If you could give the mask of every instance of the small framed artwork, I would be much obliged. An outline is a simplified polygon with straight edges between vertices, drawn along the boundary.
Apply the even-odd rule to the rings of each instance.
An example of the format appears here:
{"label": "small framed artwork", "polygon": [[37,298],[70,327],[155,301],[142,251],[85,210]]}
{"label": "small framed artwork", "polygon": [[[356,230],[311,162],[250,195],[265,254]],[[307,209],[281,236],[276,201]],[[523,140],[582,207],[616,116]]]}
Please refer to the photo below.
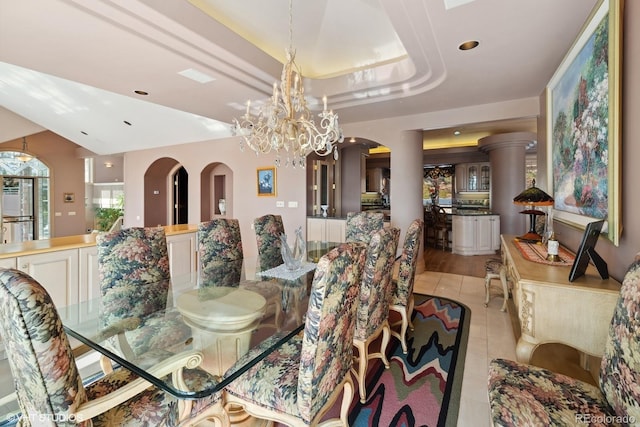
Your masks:
{"label": "small framed artwork", "polygon": [[276,196],[276,167],[268,167],[264,168],[257,168],[257,196]]}
{"label": "small framed artwork", "polygon": [[67,203],[71,203],[75,202],[75,194],[73,193],[64,193],[64,202]]}

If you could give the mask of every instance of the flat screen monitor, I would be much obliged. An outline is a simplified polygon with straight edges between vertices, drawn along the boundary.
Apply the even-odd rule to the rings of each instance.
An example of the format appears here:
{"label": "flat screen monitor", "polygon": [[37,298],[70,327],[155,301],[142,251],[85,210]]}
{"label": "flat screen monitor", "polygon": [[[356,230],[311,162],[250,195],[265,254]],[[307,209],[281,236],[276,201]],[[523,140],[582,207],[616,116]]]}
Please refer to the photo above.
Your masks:
{"label": "flat screen monitor", "polygon": [[607,279],[609,276],[606,262],[599,256],[595,250],[595,246],[598,240],[600,233],[605,221],[601,220],[593,222],[587,224],[573,264],[569,276],[570,282],[585,274],[587,268],[590,260],[594,263],[602,279]]}

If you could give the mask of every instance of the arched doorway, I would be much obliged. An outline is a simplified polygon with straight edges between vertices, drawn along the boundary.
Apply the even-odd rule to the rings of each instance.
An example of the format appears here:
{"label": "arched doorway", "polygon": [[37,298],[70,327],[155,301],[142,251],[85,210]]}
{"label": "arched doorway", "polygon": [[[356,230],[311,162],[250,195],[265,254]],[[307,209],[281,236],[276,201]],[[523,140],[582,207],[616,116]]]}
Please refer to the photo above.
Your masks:
{"label": "arched doorway", "polygon": [[188,174],[184,167],[180,166],[172,175],[173,189],[173,205],[172,224],[188,224]]}
{"label": "arched doorway", "polygon": [[144,226],[148,227],[188,222],[188,192],[187,188],[188,180],[188,172],[176,159],[164,157],[153,162],[146,171],[144,177]]}

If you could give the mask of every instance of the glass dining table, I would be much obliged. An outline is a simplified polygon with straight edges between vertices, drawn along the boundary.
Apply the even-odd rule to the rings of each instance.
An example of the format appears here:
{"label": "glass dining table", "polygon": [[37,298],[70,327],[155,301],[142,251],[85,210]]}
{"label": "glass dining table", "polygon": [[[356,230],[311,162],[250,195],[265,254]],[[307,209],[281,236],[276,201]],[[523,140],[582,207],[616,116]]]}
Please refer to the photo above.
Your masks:
{"label": "glass dining table", "polygon": [[[128,369],[163,390],[179,398],[196,399],[216,393],[289,339],[302,331],[312,277],[318,257],[340,243],[308,242],[309,260],[297,271],[285,271],[283,266],[261,272],[257,270],[257,259],[247,259],[238,263],[220,263],[197,273],[171,278],[168,282],[125,285],[118,287],[129,291],[90,300],[58,309],[67,334],[124,368]],[[167,375],[168,367],[175,366],[177,360],[189,360],[184,369],[200,368],[208,372],[219,380],[188,389],[172,375]],[[229,376],[223,375],[241,356],[267,339],[275,340],[272,345]],[[268,302],[275,299],[278,303],[275,310],[280,310],[278,317]],[[154,307],[151,301],[162,303]]]}

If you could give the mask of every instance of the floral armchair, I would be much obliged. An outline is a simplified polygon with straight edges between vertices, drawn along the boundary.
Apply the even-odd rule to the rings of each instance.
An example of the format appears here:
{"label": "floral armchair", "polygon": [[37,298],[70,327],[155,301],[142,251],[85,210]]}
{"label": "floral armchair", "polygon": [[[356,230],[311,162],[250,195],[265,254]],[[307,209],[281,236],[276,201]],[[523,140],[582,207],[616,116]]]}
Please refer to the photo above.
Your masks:
{"label": "floral armchair", "polygon": [[[118,369],[85,386],[79,374],[69,341],[55,307],[48,293],[37,281],[21,271],[9,269],[0,269],[0,303],[3,309],[0,315],[0,335],[4,341],[21,411],[21,425],[28,425],[133,426],[151,425],[158,426],[193,425],[205,419],[217,420],[221,425],[229,425],[229,420],[222,407],[220,393],[194,401],[181,401],[149,384],[126,369]],[[215,385],[215,379],[202,370],[184,368],[189,359],[185,359],[176,365],[158,366],[156,373],[161,376],[182,374],[186,386],[190,388],[195,383]]]}
{"label": "floral armchair", "polygon": [[[139,329],[131,331],[124,330],[111,340],[114,351],[122,353],[132,351],[135,356],[141,356],[157,347],[166,347],[168,342],[183,343],[191,336],[191,329],[182,321],[178,310],[165,312],[169,301],[170,274],[168,253],[165,233],[163,228],[147,228],[135,227],[96,235],[96,242],[100,288],[102,297],[101,316],[102,327],[107,328],[125,324],[125,320],[145,321],[144,333]],[[108,361],[103,357],[103,364]],[[110,368],[104,365],[107,372]],[[162,340],[160,344],[154,340]]]}
{"label": "floral armchair", "polygon": [[282,264],[284,262],[281,253],[281,245],[280,236],[285,233],[282,217],[279,215],[268,214],[254,219],[254,228],[257,242],[260,270],[262,271],[270,269]]}
{"label": "floral armchair", "polygon": [[625,274],[618,301],[613,314],[600,368],[599,387],[541,368],[503,359],[492,360],[489,367],[488,390],[493,425],[506,426],[556,425],[638,425],[640,421],[640,335],[640,252]]}
{"label": "floral armchair", "polygon": [[[380,229],[374,233],[368,246],[360,290],[356,318],[354,338],[354,344],[358,351],[357,363],[354,367],[358,381],[361,402],[365,403],[366,397],[365,377],[368,365],[368,360],[375,358],[381,358],[386,368],[390,367],[386,355],[386,350],[390,337],[390,329],[388,321],[392,271],[395,259],[399,239],[400,229],[393,227]],[[379,351],[375,353],[369,353],[369,345],[382,333],[382,339]]]}
{"label": "floral armchair", "polygon": [[[354,393],[350,371],[352,364],[356,309],[365,257],[366,247],[360,243],[344,243],[329,252],[320,259],[314,276],[304,332],[295,336],[274,350],[261,361],[230,383],[226,389],[226,404],[238,404],[243,406],[247,412],[257,417],[276,421],[292,426],[316,425],[337,398],[343,393],[340,420],[328,420],[324,422],[347,426],[347,411]],[[275,342],[271,338],[242,357],[252,358],[269,348]],[[231,375],[237,370],[233,366],[225,375]]]}
{"label": "floral armchair", "polygon": [[420,247],[420,242],[423,235],[424,221],[421,219],[416,219],[409,226],[406,233],[402,252],[399,261],[398,275],[396,280],[392,282],[392,294],[390,305],[390,310],[397,313],[401,316],[401,320],[391,325],[392,329],[400,323],[401,328],[399,333],[393,329],[390,333],[401,341],[403,352],[407,354],[406,333],[409,326],[413,331],[413,326],[411,322],[411,316],[413,312],[414,304],[413,290]]}
{"label": "floral armchair", "polygon": [[371,212],[363,211],[361,212],[350,212],[347,214],[345,234],[345,240],[348,242],[359,242],[368,243],[374,232],[384,227],[384,214],[380,212]]}

